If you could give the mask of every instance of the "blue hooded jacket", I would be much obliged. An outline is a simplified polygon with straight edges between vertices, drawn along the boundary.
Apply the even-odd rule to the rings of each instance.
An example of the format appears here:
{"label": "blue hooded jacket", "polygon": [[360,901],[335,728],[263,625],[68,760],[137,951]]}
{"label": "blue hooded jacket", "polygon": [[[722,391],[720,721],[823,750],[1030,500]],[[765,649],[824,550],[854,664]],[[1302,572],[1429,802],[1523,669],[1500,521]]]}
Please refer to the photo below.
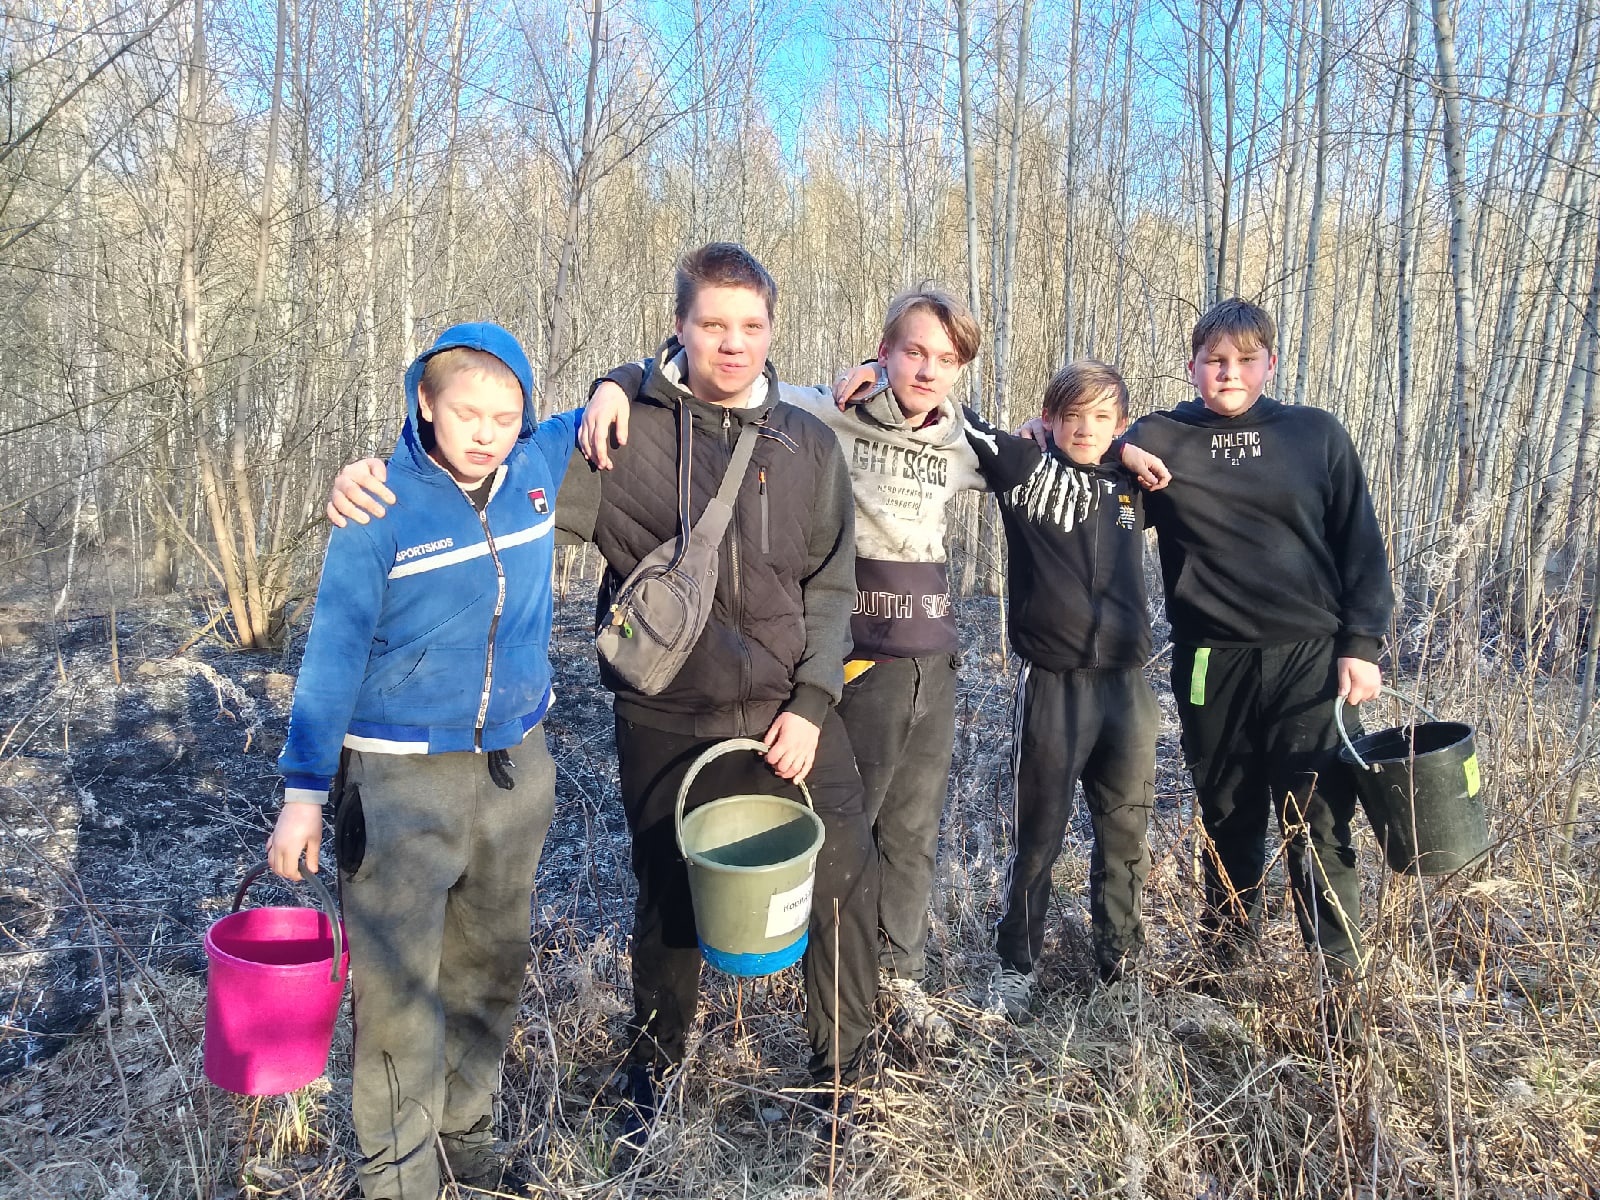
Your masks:
{"label": "blue hooded jacket", "polygon": [[[515,337],[495,324],[480,323],[452,326],[410,366],[405,376],[408,416],[388,466],[387,484],[397,498],[385,518],[332,530],[284,749],[278,761],[288,799],[323,800],[337,768],[340,747],[395,754],[489,751],[515,746],[544,716],[552,697],[548,650],[551,633],[551,589],[556,491],[571,456],[580,409],[535,423],[531,367]],[[494,477],[490,498],[481,515],[448,472],[430,458],[422,443],[418,391],[427,358],[455,346],[487,351],[509,366],[520,380],[525,408],[518,440]]]}

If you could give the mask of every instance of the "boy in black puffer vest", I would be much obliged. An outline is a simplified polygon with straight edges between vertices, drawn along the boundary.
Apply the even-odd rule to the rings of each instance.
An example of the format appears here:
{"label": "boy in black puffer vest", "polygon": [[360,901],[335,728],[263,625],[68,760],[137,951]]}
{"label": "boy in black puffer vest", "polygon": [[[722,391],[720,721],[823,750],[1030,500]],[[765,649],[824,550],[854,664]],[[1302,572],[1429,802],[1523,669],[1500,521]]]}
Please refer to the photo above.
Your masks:
{"label": "boy in black puffer vest", "polygon": [[713,608],[704,630],[677,676],[658,695],[645,696],[603,667],[601,680],[613,692],[622,799],[633,838],[632,863],[639,887],[632,944],[634,1011],[628,1085],[640,1125],[649,1124],[659,1074],[683,1059],[697,1003],[701,956],[684,860],[673,836],[676,792],[690,765],[709,747],[732,736],[763,739],[766,763],[748,753],[718,758],[697,778],[689,808],[723,795],[781,790],[778,780],[805,781],[827,834],[817,865],[804,964],[814,1106],[832,1112],[849,1108],[849,1095],[833,1095],[834,1080],[853,1087],[877,989],[876,948],[877,865],[861,785],[844,727],[836,714],[855,598],[853,502],[845,462],[834,436],[815,418],[780,399],[783,388],[767,358],[777,288],[766,271],[742,246],[716,242],[684,257],[676,274],[676,333],[646,365],[642,387],[629,412],[628,445],[612,450],[614,468],[600,473],[577,461],[564,482],[558,526],[570,536],[594,542],[607,562],[601,605],[643,556],[677,535],[677,408],[687,405],[693,421],[692,522],[719,486],[741,429],[755,423],[760,434],[723,540]]}

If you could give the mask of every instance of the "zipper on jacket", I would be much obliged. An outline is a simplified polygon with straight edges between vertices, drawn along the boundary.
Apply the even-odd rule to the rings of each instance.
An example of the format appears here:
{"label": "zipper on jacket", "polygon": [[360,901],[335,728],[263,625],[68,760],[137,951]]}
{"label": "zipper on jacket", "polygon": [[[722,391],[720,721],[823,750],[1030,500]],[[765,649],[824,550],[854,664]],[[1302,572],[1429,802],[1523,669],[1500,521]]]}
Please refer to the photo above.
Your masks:
{"label": "zipper on jacket", "polygon": [[761,528],[761,537],[760,542],[761,552],[764,556],[770,554],[769,535],[767,482],[765,468],[761,466],[758,470]]}
{"label": "zipper on jacket", "polygon": [[[1103,621],[1104,590],[1099,575],[1099,554],[1101,538],[1105,530],[1105,515],[1113,511],[1110,505],[1100,503],[1101,497],[1096,494],[1093,498],[1094,508],[1090,516],[1094,519],[1093,535],[1091,539],[1090,584],[1090,645],[1092,665],[1097,669],[1101,664],[1100,638]],[[1091,473],[1090,477],[1091,489],[1099,490],[1100,480]]]}
{"label": "zipper on jacket", "polygon": [[495,644],[498,622],[503,611],[506,589],[505,574],[487,518],[487,503],[484,510],[476,511],[484,532],[489,553],[495,569],[497,580],[497,597],[489,628],[482,690],[474,731],[474,751],[482,751],[482,737],[492,690],[495,654]]}

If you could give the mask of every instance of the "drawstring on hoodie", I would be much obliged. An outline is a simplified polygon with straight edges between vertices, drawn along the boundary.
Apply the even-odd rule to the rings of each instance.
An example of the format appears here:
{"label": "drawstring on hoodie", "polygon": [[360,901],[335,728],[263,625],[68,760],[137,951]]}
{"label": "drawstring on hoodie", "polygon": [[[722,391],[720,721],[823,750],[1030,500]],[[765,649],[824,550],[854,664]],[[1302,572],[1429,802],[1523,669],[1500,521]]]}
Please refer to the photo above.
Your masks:
{"label": "drawstring on hoodie", "polygon": [[487,765],[488,773],[493,783],[502,790],[514,790],[515,782],[508,769],[515,765],[510,758],[507,750],[502,749],[487,752]]}

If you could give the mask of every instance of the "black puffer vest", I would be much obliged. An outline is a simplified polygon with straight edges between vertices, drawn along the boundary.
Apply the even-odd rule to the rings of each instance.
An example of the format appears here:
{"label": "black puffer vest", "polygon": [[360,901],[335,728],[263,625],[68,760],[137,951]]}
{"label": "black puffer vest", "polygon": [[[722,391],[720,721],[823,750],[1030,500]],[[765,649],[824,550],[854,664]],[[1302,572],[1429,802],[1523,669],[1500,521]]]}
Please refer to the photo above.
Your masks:
{"label": "black puffer vest", "polygon": [[[615,589],[642,557],[677,534],[677,404],[688,404],[693,420],[690,520],[697,520],[722,481],[734,445],[745,422],[756,421],[762,428],[722,544],[714,605],[705,629],[676,679],[656,696],[642,696],[601,664],[602,683],[616,695],[616,715],[653,727],[703,735],[761,735],[793,693],[796,668],[808,648],[802,587],[810,560],[809,546],[819,488],[826,487],[828,456],[837,453],[836,440],[822,423],[793,406],[775,401],[753,409],[731,409],[699,401],[660,374],[652,364],[643,389],[631,408],[628,446],[613,452],[615,468],[601,476],[601,500],[591,537],[608,564],[597,601],[597,621],[605,618]],[[769,396],[777,397],[779,384],[768,365]]]}

